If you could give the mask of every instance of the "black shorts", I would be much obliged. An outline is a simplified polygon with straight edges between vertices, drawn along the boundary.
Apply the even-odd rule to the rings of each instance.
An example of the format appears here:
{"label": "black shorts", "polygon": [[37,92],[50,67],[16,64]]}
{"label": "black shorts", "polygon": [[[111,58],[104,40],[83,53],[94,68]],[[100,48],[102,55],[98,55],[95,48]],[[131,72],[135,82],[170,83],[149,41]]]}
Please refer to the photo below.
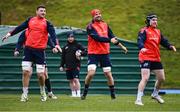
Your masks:
{"label": "black shorts", "polygon": [[42,65],[46,64],[45,57],[45,51],[43,50],[39,50],[26,47],[25,46],[24,52],[23,61],[29,61],[34,63],[35,64],[44,64]]}
{"label": "black shorts", "polygon": [[163,66],[161,62],[148,61],[146,60],[142,62],[140,62],[140,67],[142,68],[146,68],[152,70],[163,69]]}
{"label": "black shorts", "polygon": [[78,78],[79,80],[79,70],[66,70],[66,75],[68,80],[75,79],[73,78]]}
{"label": "black shorts", "polygon": [[92,64],[96,64],[97,67],[98,65],[99,63],[100,65],[100,67],[111,67],[112,65],[110,61],[109,54],[89,54],[88,57],[88,65]]}

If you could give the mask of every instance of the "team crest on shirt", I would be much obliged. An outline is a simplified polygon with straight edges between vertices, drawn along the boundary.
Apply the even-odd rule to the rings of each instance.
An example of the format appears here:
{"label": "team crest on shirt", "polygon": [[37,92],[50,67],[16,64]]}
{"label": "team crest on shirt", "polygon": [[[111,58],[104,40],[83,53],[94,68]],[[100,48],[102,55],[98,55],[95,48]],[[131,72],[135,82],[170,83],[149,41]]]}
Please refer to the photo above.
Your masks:
{"label": "team crest on shirt", "polygon": [[148,67],[149,65],[148,61],[147,63],[146,61],[143,65],[143,67]]}
{"label": "team crest on shirt", "polygon": [[154,36],[149,38],[150,40],[154,40],[157,41],[158,39],[158,38],[155,34]]}
{"label": "team crest on shirt", "polygon": [[65,49],[68,49],[68,46],[66,46]]}

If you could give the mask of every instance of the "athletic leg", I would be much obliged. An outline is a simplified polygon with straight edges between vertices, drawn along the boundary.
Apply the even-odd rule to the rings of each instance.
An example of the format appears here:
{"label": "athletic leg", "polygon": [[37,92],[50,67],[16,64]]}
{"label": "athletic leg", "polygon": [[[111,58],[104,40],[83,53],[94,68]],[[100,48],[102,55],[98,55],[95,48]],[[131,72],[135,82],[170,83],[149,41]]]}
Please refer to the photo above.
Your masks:
{"label": "athletic leg", "polygon": [[144,89],[150,76],[150,69],[144,68],[142,68],[141,71],[141,80],[138,86],[138,91],[136,100],[135,104],[139,105],[143,105],[142,101],[142,97],[143,95]]}
{"label": "athletic leg", "polygon": [[48,93],[48,97],[52,99],[57,99],[57,98],[53,93],[52,91],[50,79],[49,79],[47,67],[45,67],[45,85],[47,89]]}
{"label": "athletic leg", "polygon": [[94,64],[90,64],[92,65],[88,65],[88,71],[87,75],[85,79],[85,85],[84,89],[83,94],[81,97],[82,100],[85,100],[88,92],[89,85],[92,79],[95,74],[96,70],[96,65]]}
{"label": "athletic leg", "polygon": [[71,80],[70,78],[69,83],[71,89],[72,97],[76,97],[76,93],[74,80],[72,78]]}
{"label": "athletic leg", "polygon": [[107,83],[109,87],[112,100],[113,99],[117,98],[115,96],[114,85],[114,81],[111,70],[111,67],[103,67],[104,74],[107,79]]}
{"label": "athletic leg", "polygon": [[28,93],[29,81],[32,73],[32,69],[31,65],[32,67],[32,62],[27,61],[23,61],[22,64],[23,76],[22,77],[23,91],[22,95],[21,96],[21,100],[20,101],[26,102],[28,99]]}
{"label": "athletic leg", "polygon": [[75,85],[76,96],[79,97],[80,97],[80,83],[78,78],[74,78],[73,80]]}
{"label": "athletic leg", "polygon": [[164,69],[161,69],[157,70],[153,70],[154,74],[155,72],[156,78],[157,79],[155,85],[154,90],[151,96],[152,96],[152,98],[157,100],[158,102],[162,104],[163,102],[164,104],[164,100],[159,96],[159,91],[163,82],[165,81],[165,78]]}
{"label": "athletic leg", "polygon": [[44,76],[45,72],[45,65],[40,64],[36,64],[37,74],[39,82],[40,88],[41,97],[41,101],[46,101],[47,99],[46,93],[45,90],[45,74]]}

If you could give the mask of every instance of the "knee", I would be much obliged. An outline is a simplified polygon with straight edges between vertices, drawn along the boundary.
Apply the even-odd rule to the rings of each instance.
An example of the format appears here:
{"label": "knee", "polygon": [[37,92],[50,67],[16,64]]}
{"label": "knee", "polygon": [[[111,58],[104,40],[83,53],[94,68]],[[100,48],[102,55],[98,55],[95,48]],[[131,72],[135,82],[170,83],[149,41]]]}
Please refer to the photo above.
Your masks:
{"label": "knee", "polygon": [[44,73],[38,73],[38,78],[45,78],[45,77]]}
{"label": "knee", "polygon": [[111,73],[107,72],[104,72],[105,77],[111,79],[109,78],[113,78],[112,77]]}
{"label": "knee", "polygon": [[23,70],[23,76],[26,77],[30,77],[32,73],[32,72],[27,70]]}
{"label": "knee", "polygon": [[75,78],[74,81],[75,84],[78,84],[79,83],[79,79]]}
{"label": "knee", "polygon": [[94,74],[92,73],[88,73],[88,75],[87,75],[90,79],[93,78]]}
{"label": "knee", "polygon": [[143,77],[141,81],[145,82],[146,84],[148,82],[149,78],[145,77]]}
{"label": "knee", "polygon": [[26,75],[31,73],[31,72],[27,70],[23,70],[23,74]]}
{"label": "knee", "polygon": [[69,83],[73,84],[74,82],[73,78],[72,80],[69,80]]}
{"label": "knee", "polygon": [[165,77],[163,77],[159,78],[160,83],[161,82],[164,82],[165,81]]}

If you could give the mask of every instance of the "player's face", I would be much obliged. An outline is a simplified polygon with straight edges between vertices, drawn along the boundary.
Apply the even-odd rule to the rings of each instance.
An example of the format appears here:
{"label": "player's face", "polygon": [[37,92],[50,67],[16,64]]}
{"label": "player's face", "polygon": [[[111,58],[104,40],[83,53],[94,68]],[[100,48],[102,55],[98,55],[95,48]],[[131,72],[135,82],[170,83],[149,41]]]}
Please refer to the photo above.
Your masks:
{"label": "player's face", "polygon": [[96,12],[96,13],[93,18],[94,18],[95,21],[101,21],[102,20],[102,16],[100,12]]}
{"label": "player's face", "polygon": [[46,14],[46,9],[44,8],[39,8],[36,12],[37,16],[43,18],[44,18]]}
{"label": "player's face", "polygon": [[157,23],[157,18],[152,18],[150,21],[150,26],[154,27],[155,28],[156,28],[158,24]]}
{"label": "player's face", "polygon": [[68,42],[70,43],[74,42],[74,37],[70,36],[72,37],[68,37]]}

